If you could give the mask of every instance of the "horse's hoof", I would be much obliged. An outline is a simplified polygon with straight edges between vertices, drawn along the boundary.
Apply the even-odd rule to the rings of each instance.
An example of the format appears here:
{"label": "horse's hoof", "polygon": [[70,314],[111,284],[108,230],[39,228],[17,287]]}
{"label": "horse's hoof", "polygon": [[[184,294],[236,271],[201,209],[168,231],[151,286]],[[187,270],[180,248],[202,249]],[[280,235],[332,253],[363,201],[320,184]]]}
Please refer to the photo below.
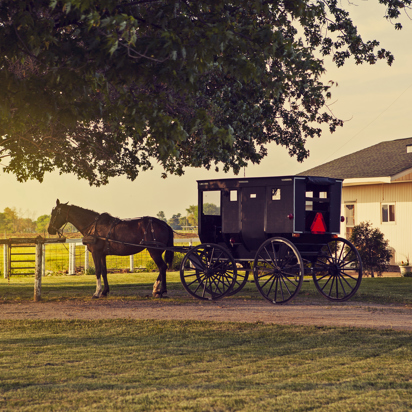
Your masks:
{"label": "horse's hoof", "polygon": [[159,292],[155,294],[153,294],[153,297],[162,299],[163,298],[168,298],[168,296],[164,296],[164,294],[168,293],[166,292]]}
{"label": "horse's hoof", "polygon": [[100,297],[97,295],[92,295],[93,300],[94,299],[98,299]]}

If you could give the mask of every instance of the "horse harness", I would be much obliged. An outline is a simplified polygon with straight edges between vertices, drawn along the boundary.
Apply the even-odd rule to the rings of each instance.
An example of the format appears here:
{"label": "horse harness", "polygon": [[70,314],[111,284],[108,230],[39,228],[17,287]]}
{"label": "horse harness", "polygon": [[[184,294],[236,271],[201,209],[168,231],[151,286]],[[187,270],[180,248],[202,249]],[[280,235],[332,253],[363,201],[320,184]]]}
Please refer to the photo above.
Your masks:
{"label": "horse harness", "polygon": [[[104,240],[107,242],[106,248],[106,252],[110,255],[110,243],[118,243],[123,245],[134,246],[138,246],[140,245],[146,248],[150,246],[156,248],[160,248],[164,249],[166,246],[164,243],[156,241],[152,218],[149,217],[148,220],[147,225],[143,227],[143,232],[144,236],[139,244],[134,244],[118,240],[111,238],[112,232],[114,236],[115,227],[122,220],[118,218],[114,218],[110,225],[109,230],[106,236],[99,236],[97,233],[97,225],[98,221],[102,215],[98,215],[92,223],[84,228],[85,230],[92,225],[94,226],[91,232],[88,236],[83,237],[83,244],[94,244],[97,239]],[[149,231],[151,234],[152,240],[148,240],[147,238]],[[140,219],[144,220],[144,217]]]}

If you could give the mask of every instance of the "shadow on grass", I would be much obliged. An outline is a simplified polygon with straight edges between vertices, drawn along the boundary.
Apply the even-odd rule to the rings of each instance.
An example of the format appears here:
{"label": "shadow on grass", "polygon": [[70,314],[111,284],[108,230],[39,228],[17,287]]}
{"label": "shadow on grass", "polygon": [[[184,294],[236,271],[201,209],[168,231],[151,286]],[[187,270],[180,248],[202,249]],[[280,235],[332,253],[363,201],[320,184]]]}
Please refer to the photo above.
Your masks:
{"label": "shadow on grass", "polygon": [[[359,302],[385,304],[412,305],[412,278],[367,278],[362,280],[361,286],[357,293],[349,302]],[[96,286],[96,278],[92,276],[80,275],[72,276],[62,275],[60,276],[47,276],[42,279],[42,301],[86,300],[90,300]],[[109,274],[108,278],[110,287],[110,293],[107,299],[138,300],[151,298],[153,285],[157,278],[157,273],[153,272],[149,273],[129,273]],[[11,277],[9,283],[7,279],[0,279],[0,301],[6,302],[23,301],[33,301],[34,287],[34,276],[29,276]],[[168,299],[177,303],[193,302],[195,299],[189,296],[181,284],[178,272],[168,272],[167,277]],[[319,294],[311,280],[305,279],[301,291],[294,301],[300,303],[327,304],[333,304]],[[259,293],[253,281],[249,281],[241,292],[233,296],[224,299],[231,299],[252,300],[263,299]]]}

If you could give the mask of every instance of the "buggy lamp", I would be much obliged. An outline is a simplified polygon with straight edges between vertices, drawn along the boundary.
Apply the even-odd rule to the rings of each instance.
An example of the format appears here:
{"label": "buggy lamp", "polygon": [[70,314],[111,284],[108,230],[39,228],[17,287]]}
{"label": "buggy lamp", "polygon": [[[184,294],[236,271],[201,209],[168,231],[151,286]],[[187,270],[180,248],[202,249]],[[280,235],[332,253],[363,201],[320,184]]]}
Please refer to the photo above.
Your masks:
{"label": "buggy lamp", "polygon": [[229,241],[232,247],[236,242],[236,239],[233,237],[231,237]]}
{"label": "buggy lamp", "polygon": [[341,222],[345,222],[345,217],[343,216],[341,216],[340,220]]}
{"label": "buggy lamp", "polygon": [[293,220],[294,217],[292,213],[288,214],[287,216],[289,220]]}
{"label": "buggy lamp", "polygon": [[292,237],[297,238],[301,237],[300,236],[300,234],[298,233],[292,233]]}

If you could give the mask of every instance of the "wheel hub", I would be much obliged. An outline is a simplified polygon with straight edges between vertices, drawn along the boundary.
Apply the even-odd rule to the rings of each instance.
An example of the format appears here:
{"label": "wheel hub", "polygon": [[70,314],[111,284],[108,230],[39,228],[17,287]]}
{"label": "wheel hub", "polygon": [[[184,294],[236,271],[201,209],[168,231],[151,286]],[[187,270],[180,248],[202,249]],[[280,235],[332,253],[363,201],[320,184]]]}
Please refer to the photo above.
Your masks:
{"label": "wheel hub", "polygon": [[340,274],[340,270],[339,265],[335,264],[332,264],[329,269],[329,274],[332,276],[338,276]]}

